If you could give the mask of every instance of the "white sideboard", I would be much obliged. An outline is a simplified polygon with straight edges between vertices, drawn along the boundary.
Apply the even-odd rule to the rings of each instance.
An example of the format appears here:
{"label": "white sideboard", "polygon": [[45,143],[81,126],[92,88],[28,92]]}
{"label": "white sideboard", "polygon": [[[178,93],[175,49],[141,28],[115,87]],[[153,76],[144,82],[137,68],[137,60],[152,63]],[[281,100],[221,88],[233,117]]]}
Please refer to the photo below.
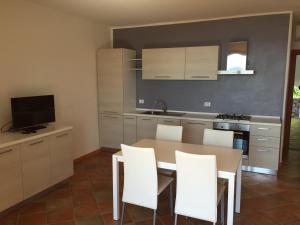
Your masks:
{"label": "white sideboard", "polygon": [[4,133],[0,135],[0,177],[1,181],[0,190],[0,212],[58,183],[73,175],[72,130],[72,126],[59,126],[49,125],[51,126],[31,134],[11,133]]}

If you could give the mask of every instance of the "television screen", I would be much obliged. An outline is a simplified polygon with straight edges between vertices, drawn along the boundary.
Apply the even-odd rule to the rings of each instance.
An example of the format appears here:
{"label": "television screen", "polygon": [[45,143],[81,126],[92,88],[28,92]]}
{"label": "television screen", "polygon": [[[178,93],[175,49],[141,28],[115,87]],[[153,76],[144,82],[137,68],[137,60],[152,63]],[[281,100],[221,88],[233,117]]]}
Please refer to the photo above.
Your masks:
{"label": "television screen", "polygon": [[52,95],[46,95],[44,96],[33,96],[29,97],[11,98],[11,104],[12,116],[13,128],[16,129],[31,127],[55,121],[55,117],[54,96]]}

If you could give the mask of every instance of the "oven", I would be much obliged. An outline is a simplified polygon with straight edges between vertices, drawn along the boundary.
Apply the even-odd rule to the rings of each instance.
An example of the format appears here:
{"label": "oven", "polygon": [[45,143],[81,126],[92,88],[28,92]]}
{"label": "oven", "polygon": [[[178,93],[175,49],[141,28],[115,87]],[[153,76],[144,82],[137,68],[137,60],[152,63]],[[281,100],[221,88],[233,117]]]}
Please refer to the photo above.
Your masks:
{"label": "oven", "polygon": [[249,144],[250,128],[250,124],[239,123],[221,122],[214,122],[213,125],[213,129],[218,130],[222,130],[233,131],[234,133],[233,148],[235,149],[239,149],[243,151],[243,158],[248,159],[249,157]]}

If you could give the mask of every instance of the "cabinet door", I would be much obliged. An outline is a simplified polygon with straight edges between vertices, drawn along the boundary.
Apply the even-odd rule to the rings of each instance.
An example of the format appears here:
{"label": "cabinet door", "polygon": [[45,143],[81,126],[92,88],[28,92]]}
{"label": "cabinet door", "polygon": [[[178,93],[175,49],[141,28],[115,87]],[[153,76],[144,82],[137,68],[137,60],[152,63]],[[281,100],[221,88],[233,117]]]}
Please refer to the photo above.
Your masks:
{"label": "cabinet door", "polygon": [[249,153],[249,166],[264,168],[270,169],[273,170],[278,170],[279,158],[279,149],[269,148],[264,147],[260,147],[250,146]]}
{"label": "cabinet door", "polygon": [[100,125],[99,123],[100,131],[100,143],[102,147],[115,148],[120,149],[120,144],[124,143],[123,142],[123,116],[118,115],[106,114],[100,114]]}
{"label": "cabinet door", "polygon": [[204,129],[207,128],[213,129],[212,128],[212,122],[208,121],[190,120],[183,120],[182,119],[181,124],[183,127],[183,142],[188,143],[197,144],[201,144],[203,143],[203,139]]}
{"label": "cabinet door", "polygon": [[180,126],[180,119],[166,118],[158,118],[158,124],[170,125],[179,126]]}
{"label": "cabinet door", "polygon": [[186,57],[185,78],[187,80],[217,80],[218,65],[219,55],[219,46],[202,46],[198,47],[190,47],[186,48]]}
{"label": "cabinet door", "polygon": [[19,146],[13,146],[9,147],[0,149],[0,177],[1,181],[0,190],[0,212],[10,207],[19,202],[23,199],[22,181],[21,170],[21,164]]}
{"label": "cabinet door", "polygon": [[142,49],[142,79],[170,80],[184,80],[185,58],[185,48],[158,48],[156,49]]}
{"label": "cabinet door", "polygon": [[72,141],[71,132],[69,131],[65,131],[67,132],[63,132],[50,136],[50,148],[51,170],[51,183],[52,185],[64,180],[65,179],[73,175],[73,159],[72,144],[71,146]]}
{"label": "cabinet door", "polygon": [[97,55],[97,60],[98,82],[98,87],[99,113],[112,113],[119,114],[123,112],[123,83],[122,79],[123,63],[122,58],[123,60],[123,49],[100,49]]}
{"label": "cabinet door", "polygon": [[139,140],[147,138],[151,139],[155,139],[157,126],[157,118],[153,117],[138,117],[137,120],[137,139]]}
{"label": "cabinet door", "polygon": [[137,131],[137,125],[136,116],[124,116],[124,144],[130,145],[134,144],[137,140],[137,134],[136,129]]}
{"label": "cabinet door", "polygon": [[27,198],[49,187],[50,185],[50,163],[49,142],[49,138],[41,138],[21,144],[21,154],[22,164],[23,180],[24,198]]}

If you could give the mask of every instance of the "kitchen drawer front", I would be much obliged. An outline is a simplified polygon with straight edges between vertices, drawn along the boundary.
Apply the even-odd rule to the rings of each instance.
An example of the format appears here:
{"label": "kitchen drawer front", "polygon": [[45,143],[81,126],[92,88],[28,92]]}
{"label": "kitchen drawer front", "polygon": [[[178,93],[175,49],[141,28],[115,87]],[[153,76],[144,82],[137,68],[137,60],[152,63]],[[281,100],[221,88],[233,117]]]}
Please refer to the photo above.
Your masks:
{"label": "kitchen drawer front", "polygon": [[146,117],[142,116],[144,117],[138,117],[137,120],[137,141],[148,138],[149,139],[155,139],[156,135],[157,123],[157,118],[155,117]]}
{"label": "kitchen drawer front", "polygon": [[270,148],[262,147],[250,147],[249,156],[249,166],[265,168],[274,170],[278,170],[279,156],[279,149]]}
{"label": "kitchen drawer front", "polygon": [[171,125],[180,126],[180,119],[164,118],[158,118],[158,124]]}
{"label": "kitchen drawer front", "polygon": [[253,146],[265,147],[274,148],[279,148],[280,144],[280,138],[274,137],[257,136],[251,135],[250,138],[250,145]]}
{"label": "kitchen drawer front", "polygon": [[254,124],[250,126],[250,134],[252,135],[259,136],[276,137],[280,138],[281,126],[265,125]]}
{"label": "kitchen drawer front", "polygon": [[212,129],[213,125],[214,124],[210,121],[192,120],[183,120],[182,119],[181,124],[183,127],[183,142],[188,143],[197,144],[201,144],[203,143],[203,139],[204,129],[207,128]]}

